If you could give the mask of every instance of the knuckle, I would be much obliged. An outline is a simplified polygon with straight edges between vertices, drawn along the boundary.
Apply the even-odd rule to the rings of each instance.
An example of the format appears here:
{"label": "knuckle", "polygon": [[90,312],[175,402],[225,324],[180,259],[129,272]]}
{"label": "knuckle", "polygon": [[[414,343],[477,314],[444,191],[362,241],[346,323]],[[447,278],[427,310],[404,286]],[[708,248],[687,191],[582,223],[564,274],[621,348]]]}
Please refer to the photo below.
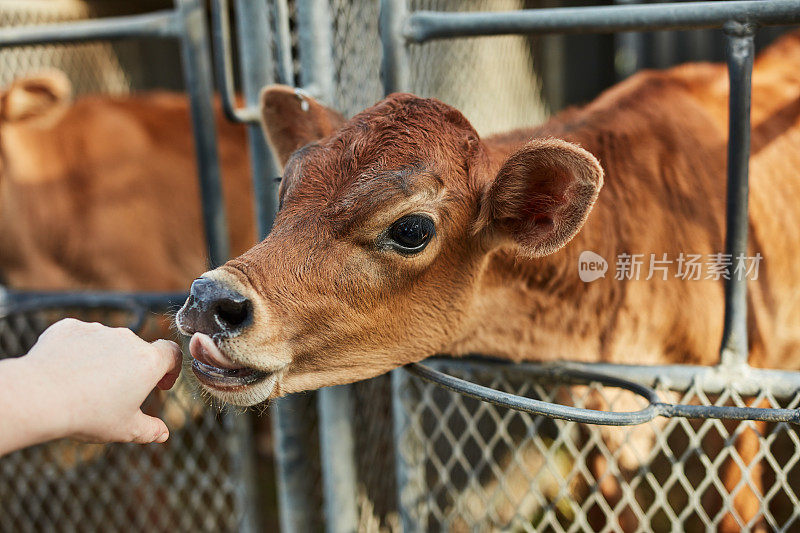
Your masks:
{"label": "knuckle", "polygon": [[64,318],[53,324],[46,329],[42,336],[48,336],[54,334],[67,334],[80,328],[82,324],[81,322],[73,318]]}
{"label": "knuckle", "polygon": [[129,432],[128,437],[126,441],[136,443],[144,443],[149,441],[146,437],[149,432],[141,428],[137,428]]}
{"label": "knuckle", "polygon": [[55,323],[52,327],[59,329],[67,329],[79,327],[83,324],[75,318],[65,318]]}
{"label": "knuckle", "polygon": [[124,327],[119,328],[114,328],[115,333],[120,337],[125,340],[131,341],[140,339],[133,331],[128,328]]}

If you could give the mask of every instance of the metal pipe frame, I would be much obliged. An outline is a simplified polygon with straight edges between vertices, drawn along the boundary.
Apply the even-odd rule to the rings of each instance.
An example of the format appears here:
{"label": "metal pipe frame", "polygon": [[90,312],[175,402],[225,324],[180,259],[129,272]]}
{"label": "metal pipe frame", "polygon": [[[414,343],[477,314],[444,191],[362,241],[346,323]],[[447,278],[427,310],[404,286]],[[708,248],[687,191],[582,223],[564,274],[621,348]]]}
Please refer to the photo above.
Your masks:
{"label": "metal pipe frame", "polygon": [[[270,46],[272,39],[266,3],[238,0],[235,5],[236,24],[239,43],[241,79],[246,109],[254,109],[260,118],[260,94],[262,89],[273,81],[274,64]],[[276,180],[283,174],[266,141],[261,128],[260,119],[247,126],[254,191],[257,228],[261,239],[269,233],[278,208],[278,188]],[[228,65],[233,62],[227,57],[222,60]]]}
{"label": "metal pipe frame", "polygon": [[[728,176],[725,253],[734,259],[747,253],[748,214],[747,210],[751,82],[754,53],[753,36],[758,25],[800,24],[800,2],[794,0],[702,2],[524,10],[508,12],[456,13],[419,11],[408,15],[406,0],[381,0],[381,37],[384,50],[383,74],[385,93],[409,89],[410,83],[408,44],[447,38],[513,34],[594,33],[723,27],[728,40],[728,56],[730,91],[729,113]],[[725,313],[719,365],[715,367],[559,363],[561,374],[592,373],[601,381],[622,379],[618,386],[628,387],[637,384],[624,379],[632,376],[640,382],[669,379],[671,385],[685,390],[695,384],[720,389],[735,382],[738,390],[755,394],[763,390],[788,395],[800,390],[800,373],[755,369],[748,366],[746,276],[731,276],[725,287]],[[602,424],[620,423],[621,418],[598,412],[569,413],[566,407],[548,403],[533,406],[527,399],[478,386],[415,363],[405,368],[412,373],[465,395],[529,412],[560,418],[579,415],[582,422]],[[640,423],[656,416],[676,416],[797,421],[787,410],[720,408],[700,410],[696,407],[657,403],[652,400],[649,410],[635,415],[627,414],[626,423]]]}
{"label": "metal pipe frame", "polygon": [[289,22],[289,10],[287,0],[274,0],[275,4],[274,17],[274,29],[276,36],[276,60],[278,64],[278,82],[287,85],[295,85],[292,52],[291,34]]}
{"label": "metal pipe frame", "polygon": [[418,11],[408,16],[402,25],[402,36],[408,43],[422,43],[437,39],[515,34],[580,33],[612,33],[628,31],[651,31],[681,29],[717,28],[730,21],[754,24],[761,26],[795,24],[800,23],[797,0],[735,0],[714,2],[682,2],[640,5],[622,5],[591,7],[533,9],[504,12],[479,12],[461,13]]}
{"label": "metal pipe frame", "polygon": [[[249,105],[243,108],[238,108],[235,101],[234,77],[232,63],[232,49],[231,45],[229,12],[230,8],[228,0],[215,0],[211,2],[213,47],[216,77],[224,112],[228,120],[236,123],[259,124],[259,110],[257,105]],[[263,60],[271,62],[271,55],[267,54]],[[265,24],[264,31],[268,31],[268,24]]]}
{"label": "metal pipe frame", "polygon": [[616,376],[578,368],[550,367],[551,372],[543,374],[560,382],[578,384],[599,383],[605,386],[626,389],[648,400],[648,406],[638,411],[626,412],[601,411],[556,404],[508,393],[480,385],[455,377],[418,363],[414,363],[405,367],[409,372],[425,380],[457,393],[485,402],[538,416],[596,425],[630,426],[646,423],[659,416],[708,419],[751,420],[800,424],[800,409],[775,409],[727,406],[683,405],[662,402],[654,389]]}
{"label": "metal pipe frame", "polygon": [[300,61],[300,82],[303,89],[316,98],[326,104],[331,105],[335,94],[335,76],[333,56],[333,21],[330,9],[329,0],[296,0],[296,18],[298,38],[298,49]]}
{"label": "metal pipe frame", "polygon": [[180,15],[181,26],[180,37],[184,82],[189,94],[195,149],[198,165],[203,218],[208,251],[209,265],[212,269],[222,264],[229,258],[229,243],[216,137],[216,129],[213,105],[213,80],[210,61],[210,48],[206,25],[206,12],[203,0],[176,0],[176,6]]}
{"label": "metal pipe frame", "polygon": [[0,35],[0,48],[57,43],[76,43],[103,40],[117,40],[135,38],[179,38],[181,34],[181,19],[179,13],[174,10],[163,10],[150,13],[65,23],[24,26],[4,28]]}
{"label": "metal pipe frame", "polygon": [[[330,533],[346,533],[355,532],[358,525],[357,478],[355,459],[354,421],[354,403],[352,385],[321,388],[317,393],[318,426],[320,442],[320,461],[322,470],[323,498],[326,531]],[[305,91],[327,104],[333,104],[335,97],[335,76],[333,52],[333,20],[330,10],[329,0],[298,0],[296,5],[300,63],[300,82]]]}
{"label": "metal pipe frame", "polygon": [[[748,245],[748,171],[750,152],[750,133],[751,81],[755,50],[754,43],[755,27],[752,23],[729,22],[723,25],[727,41],[727,58],[729,77],[729,134],[727,158],[727,205],[725,253],[735,262],[737,258],[746,256]],[[731,276],[725,283],[725,307],[723,337],[720,351],[721,365],[736,364],[747,365],[748,356],[747,307],[747,280],[745,275]]]}

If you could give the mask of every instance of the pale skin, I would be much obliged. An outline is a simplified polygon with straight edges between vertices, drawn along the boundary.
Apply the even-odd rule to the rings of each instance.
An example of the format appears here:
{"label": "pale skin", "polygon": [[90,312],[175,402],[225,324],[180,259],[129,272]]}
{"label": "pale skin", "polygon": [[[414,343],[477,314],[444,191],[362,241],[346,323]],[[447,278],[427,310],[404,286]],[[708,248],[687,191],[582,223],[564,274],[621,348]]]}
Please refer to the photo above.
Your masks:
{"label": "pale skin", "polygon": [[174,342],[161,339],[149,344],[127,329],[107,327],[96,323],[88,323],[66,318],[47,329],[26,356],[0,361],[0,405],[4,406],[0,419],[0,456],[21,448],[55,439],[66,437],[88,442],[110,442],[163,443],[169,438],[169,432],[164,422],[141,411],[142,403],[155,386],[165,391],[172,387],[177,379],[181,368],[181,350]]}

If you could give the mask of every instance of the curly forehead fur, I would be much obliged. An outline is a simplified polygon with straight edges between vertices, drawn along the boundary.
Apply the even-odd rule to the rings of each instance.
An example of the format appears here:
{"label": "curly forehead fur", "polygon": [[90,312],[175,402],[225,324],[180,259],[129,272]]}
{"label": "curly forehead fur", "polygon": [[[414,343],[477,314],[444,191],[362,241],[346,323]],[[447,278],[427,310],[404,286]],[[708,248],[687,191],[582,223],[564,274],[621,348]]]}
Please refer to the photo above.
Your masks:
{"label": "curly forehead fur", "polygon": [[436,161],[465,160],[471,148],[477,145],[478,135],[465,117],[457,110],[435,99],[421,98],[410,94],[398,93],[391,95],[374,106],[356,115],[332,136],[301,148],[288,161],[280,193],[282,200],[288,204],[301,201],[307,209],[309,201],[314,201],[320,207],[330,205],[355,186],[368,187],[389,174],[399,188],[407,187],[421,171],[437,176]]}

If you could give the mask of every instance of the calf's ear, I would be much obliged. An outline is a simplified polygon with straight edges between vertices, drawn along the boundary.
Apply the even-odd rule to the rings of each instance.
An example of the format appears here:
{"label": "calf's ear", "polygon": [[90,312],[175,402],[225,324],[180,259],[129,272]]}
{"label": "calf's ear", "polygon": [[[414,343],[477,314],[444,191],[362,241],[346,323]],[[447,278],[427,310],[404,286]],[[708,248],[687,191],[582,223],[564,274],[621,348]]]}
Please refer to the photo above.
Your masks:
{"label": "calf's ear", "polygon": [[273,85],[263,88],[260,99],[262,126],[266,139],[279,159],[280,165],[284,167],[292,152],[309,143],[330,135],[342,126],[345,121],[341,114],[321,104],[303,91],[282,85]]}
{"label": "calf's ear", "polygon": [[541,257],[555,252],[568,243],[582,227],[597,198],[603,183],[603,171],[595,156],[578,146],[558,139],[538,139],[530,142],[508,157],[493,180],[486,187],[482,193],[481,205],[477,225],[477,231],[487,229],[504,239],[511,239],[523,254],[532,257]]}
{"label": "calf's ear", "polygon": [[0,116],[4,122],[16,122],[32,118],[43,117],[71,99],[72,91],[72,86],[66,75],[62,71],[52,70],[14,80],[8,88],[0,97]]}

